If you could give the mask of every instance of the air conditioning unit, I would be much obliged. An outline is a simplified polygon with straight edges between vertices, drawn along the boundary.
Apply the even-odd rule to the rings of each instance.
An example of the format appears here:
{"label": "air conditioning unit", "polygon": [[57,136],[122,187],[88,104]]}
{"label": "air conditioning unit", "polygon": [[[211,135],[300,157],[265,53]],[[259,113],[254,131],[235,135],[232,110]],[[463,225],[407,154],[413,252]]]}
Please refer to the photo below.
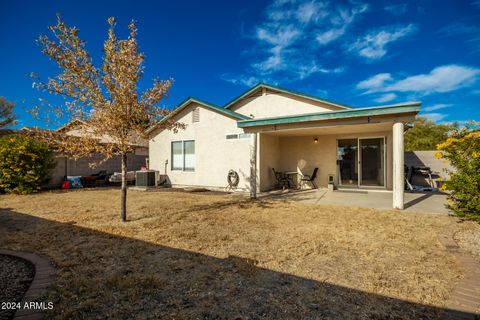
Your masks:
{"label": "air conditioning unit", "polygon": [[156,175],[155,171],[149,170],[151,171],[136,171],[136,186],[139,187],[146,187],[155,186],[155,179]]}

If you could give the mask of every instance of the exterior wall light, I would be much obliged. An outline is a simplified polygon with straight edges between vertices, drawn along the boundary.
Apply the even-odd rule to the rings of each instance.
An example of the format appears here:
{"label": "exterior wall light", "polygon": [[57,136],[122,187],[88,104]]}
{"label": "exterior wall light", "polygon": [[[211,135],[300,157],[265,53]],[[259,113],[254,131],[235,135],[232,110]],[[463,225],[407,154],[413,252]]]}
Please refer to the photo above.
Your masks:
{"label": "exterior wall light", "polygon": [[314,138],[314,143],[318,143],[318,138]]}

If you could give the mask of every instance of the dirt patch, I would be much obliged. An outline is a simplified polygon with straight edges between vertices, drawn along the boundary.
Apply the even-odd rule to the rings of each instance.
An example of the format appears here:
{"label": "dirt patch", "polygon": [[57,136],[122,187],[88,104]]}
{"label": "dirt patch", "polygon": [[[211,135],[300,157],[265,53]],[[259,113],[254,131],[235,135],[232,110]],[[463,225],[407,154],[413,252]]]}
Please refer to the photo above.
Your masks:
{"label": "dirt patch", "polygon": [[[30,262],[13,256],[0,254],[0,303],[19,303],[28,289],[34,277],[34,267]],[[0,311],[0,319],[13,319],[15,312],[15,308],[5,306],[1,306]]]}
{"label": "dirt patch", "polygon": [[48,298],[55,306],[47,316],[60,319],[99,317],[103,318],[230,319],[329,319],[442,318],[443,308],[453,287],[462,276],[459,266],[438,241],[438,235],[456,222],[453,217],[335,206],[318,206],[276,201],[249,201],[233,196],[175,192],[130,192],[128,202],[128,223],[120,223],[120,192],[116,190],[80,190],[66,193],[45,193],[29,196],[0,196],[0,232],[6,236],[0,238],[0,247],[39,252],[52,258],[58,270]]}

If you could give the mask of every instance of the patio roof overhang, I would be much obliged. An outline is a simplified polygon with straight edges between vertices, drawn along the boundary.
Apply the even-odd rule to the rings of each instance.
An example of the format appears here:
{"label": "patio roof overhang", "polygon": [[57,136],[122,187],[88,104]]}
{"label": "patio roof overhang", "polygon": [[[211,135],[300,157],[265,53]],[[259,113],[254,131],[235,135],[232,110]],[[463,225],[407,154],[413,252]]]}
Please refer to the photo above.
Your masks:
{"label": "patio roof overhang", "polygon": [[327,112],[269,118],[241,120],[237,122],[238,127],[243,129],[247,132],[257,132],[304,129],[335,126],[356,125],[379,123],[408,122],[413,121],[416,115],[420,110],[421,102],[411,102],[399,104],[384,106],[334,111]]}

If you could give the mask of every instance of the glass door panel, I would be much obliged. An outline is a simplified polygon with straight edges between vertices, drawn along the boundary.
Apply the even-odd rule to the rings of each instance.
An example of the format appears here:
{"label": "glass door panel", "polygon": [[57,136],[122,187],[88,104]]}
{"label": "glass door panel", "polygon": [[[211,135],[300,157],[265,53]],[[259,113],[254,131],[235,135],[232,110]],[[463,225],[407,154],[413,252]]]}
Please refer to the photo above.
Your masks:
{"label": "glass door panel", "polygon": [[358,186],[358,139],[342,139],[338,140],[337,153],[337,172],[338,180],[339,185],[348,186]]}
{"label": "glass door panel", "polygon": [[384,159],[384,138],[370,138],[368,139],[359,139],[360,149],[360,155],[361,159],[360,164],[360,185],[367,186],[385,186],[385,179],[384,172],[385,174]]}

